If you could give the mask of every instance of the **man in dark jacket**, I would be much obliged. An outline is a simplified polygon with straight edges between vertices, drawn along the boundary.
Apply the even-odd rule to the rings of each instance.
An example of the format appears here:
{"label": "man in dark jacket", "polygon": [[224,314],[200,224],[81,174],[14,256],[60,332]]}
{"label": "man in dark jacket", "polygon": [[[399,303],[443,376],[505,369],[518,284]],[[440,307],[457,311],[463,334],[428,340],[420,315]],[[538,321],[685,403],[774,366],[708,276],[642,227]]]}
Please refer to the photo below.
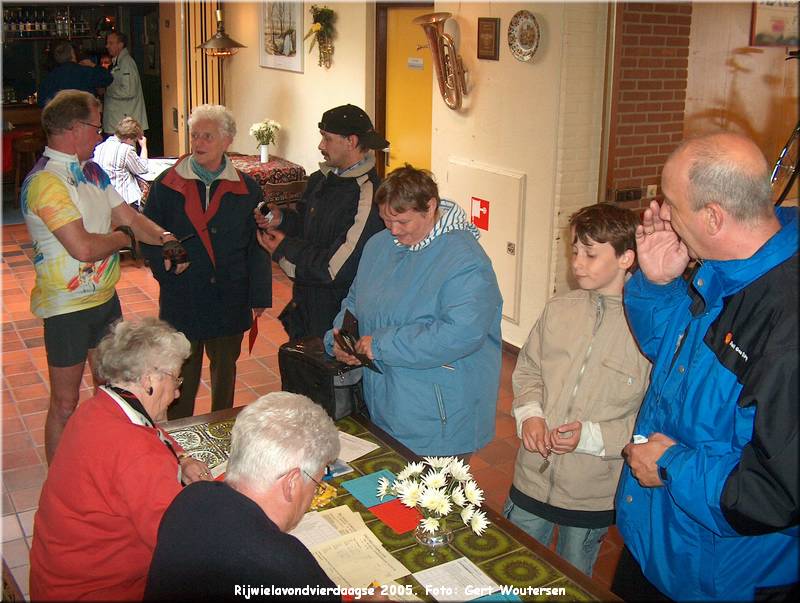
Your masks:
{"label": "man in dark jacket", "polygon": [[260,227],[266,229],[259,232],[259,242],[294,282],[293,297],[279,317],[291,339],[306,336],[322,336],[330,328],[355,276],[364,244],[374,234],[385,227],[372,202],[374,193],[380,183],[371,149],[383,149],[390,144],[374,130],[371,120],[364,111],[354,105],[344,105],[326,111],[318,125],[322,137],[318,147],[325,159],[311,176],[302,199],[295,210],[271,208],[273,215],[271,222],[257,216]]}
{"label": "man in dark jacket", "polygon": [[231,435],[231,450],[224,482],[214,481],[184,489],[168,507],[160,524],[144,600],[222,601],[250,599],[296,601],[320,600],[341,602],[337,588],[304,544],[288,532],[298,525],[310,505],[326,465],[337,458],[340,448],[337,429],[322,407],[304,396],[287,392],[273,392],[248,405],[237,417]]}
{"label": "man in dark jacket", "polygon": [[104,88],[112,83],[113,77],[110,72],[86,59],[78,63],[74,49],[69,41],[63,40],[55,45],[53,49],[53,58],[57,65],[42,81],[38,93],[38,105],[43,108],[60,90],[73,89],[85,91],[97,96],[98,88]]}
{"label": "man in dark jacket", "polygon": [[152,218],[158,215],[159,223],[184,241],[190,257],[197,259],[179,280],[157,263],[158,248],[143,246],[143,251],[160,286],[160,317],[185,334],[192,344],[192,353],[182,369],[183,385],[178,401],[167,411],[169,419],[192,416],[198,387],[204,350],[210,358],[212,410],[232,407],[237,364],[244,333],[271,302],[271,267],[267,256],[257,243],[252,213],[263,197],[263,192],[254,180],[236,169],[225,154],[237,131],[231,112],[219,105],[202,105],[194,109],[189,119],[192,154],[182,157],[175,166],[157,179],[149,192],[144,214]]}

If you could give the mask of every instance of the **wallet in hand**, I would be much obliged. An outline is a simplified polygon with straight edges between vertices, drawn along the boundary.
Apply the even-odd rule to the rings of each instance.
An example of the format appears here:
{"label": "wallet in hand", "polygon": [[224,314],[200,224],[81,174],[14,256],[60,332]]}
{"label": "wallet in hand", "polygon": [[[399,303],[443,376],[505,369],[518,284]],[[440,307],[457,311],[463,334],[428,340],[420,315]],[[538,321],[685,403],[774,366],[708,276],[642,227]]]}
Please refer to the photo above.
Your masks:
{"label": "wallet in hand", "polygon": [[382,374],[382,372],[367,355],[356,352],[355,346],[360,337],[357,318],[348,310],[345,311],[342,325],[338,332],[334,334],[334,338],[339,347],[345,352],[357,358],[363,366]]}

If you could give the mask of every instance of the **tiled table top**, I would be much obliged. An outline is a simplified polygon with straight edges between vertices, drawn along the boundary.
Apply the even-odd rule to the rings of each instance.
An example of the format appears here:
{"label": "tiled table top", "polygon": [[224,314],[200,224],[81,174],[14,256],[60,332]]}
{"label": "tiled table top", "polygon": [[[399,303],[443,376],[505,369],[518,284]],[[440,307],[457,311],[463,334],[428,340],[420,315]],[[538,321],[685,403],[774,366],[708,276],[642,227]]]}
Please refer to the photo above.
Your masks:
{"label": "tiled table top", "polygon": [[[522,600],[535,600],[534,588],[564,589],[562,596],[567,600],[618,600],[599,583],[587,577],[492,510],[486,507],[491,525],[481,537],[464,527],[455,531],[453,543],[432,553],[416,543],[412,533],[397,535],[344,489],[339,487],[342,482],[383,469],[398,473],[414,455],[363,417],[353,416],[338,421],[337,426],[342,431],[379,444],[378,449],[350,463],[356,472],[337,477],[330,481],[338,490],[334,505],[344,504],[360,514],[369,528],[381,541],[386,549],[412,573],[464,556],[470,559],[497,583],[521,589]],[[230,449],[230,435],[238,408],[170,422],[163,426],[189,453],[213,467],[226,460]],[[410,574],[397,582],[413,585],[415,594],[425,600],[432,600],[417,581]]]}

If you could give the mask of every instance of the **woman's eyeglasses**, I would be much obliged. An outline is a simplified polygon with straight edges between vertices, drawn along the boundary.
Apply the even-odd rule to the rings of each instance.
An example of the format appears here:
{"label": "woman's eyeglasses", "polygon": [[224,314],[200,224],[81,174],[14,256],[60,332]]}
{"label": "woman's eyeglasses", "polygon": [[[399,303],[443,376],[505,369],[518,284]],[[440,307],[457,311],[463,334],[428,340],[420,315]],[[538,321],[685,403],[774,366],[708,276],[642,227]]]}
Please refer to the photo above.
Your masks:
{"label": "woman's eyeglasses", "polygon": [[181,387],[182,384],[184,380],[182,376],[177,376],[167,371],[161,370],[159,372],[168,376],[172,378],[173,379],[175,383],[175,387],[177,388]]}

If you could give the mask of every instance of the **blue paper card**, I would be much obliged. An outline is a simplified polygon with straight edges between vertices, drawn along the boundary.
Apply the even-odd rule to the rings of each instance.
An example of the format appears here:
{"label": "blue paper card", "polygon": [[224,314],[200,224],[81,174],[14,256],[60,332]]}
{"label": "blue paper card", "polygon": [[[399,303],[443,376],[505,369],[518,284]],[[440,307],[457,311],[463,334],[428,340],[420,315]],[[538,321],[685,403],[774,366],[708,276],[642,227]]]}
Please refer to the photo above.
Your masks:
{"label": "blue paper card", "polygon": [[502,602],[506,601],[517,602],[521,602],[522,600],[519,596],[510,592],[508,594],[504,594],[500,591],[486,595],[473,600],[475,602]]}
{"label": "blue paper card", "polygon": [[395,474],[383,468],[382,470],[351,480],[342,483],[341,485],[366,507],[369,508],[376,505],[395,500],[396,497],[388,494],[382,499],[377,496],[378,478],[385,477],[392,483],[395,478]]}

